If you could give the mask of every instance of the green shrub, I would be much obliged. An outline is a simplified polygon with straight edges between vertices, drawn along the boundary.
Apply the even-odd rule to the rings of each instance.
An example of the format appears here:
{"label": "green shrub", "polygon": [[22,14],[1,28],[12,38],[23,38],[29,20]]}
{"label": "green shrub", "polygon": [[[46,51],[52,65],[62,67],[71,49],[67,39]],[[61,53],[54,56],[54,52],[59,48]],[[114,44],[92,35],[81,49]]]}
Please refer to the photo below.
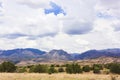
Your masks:
{"label": "green shrub", "polygon": [[31,67],[29,71],[29,72],[42,73],[46,73],[48,69],[49,68],[45,65],[35,65]]}
{"label": "green shrub", "polygon": [[57,69],[56,71],[55,67],[50,67],[48,70],[48,74],[57,73]]}
{"label": "green shrub", "polygon": [[85,65],[87,66],[83,66],[82,70],[85,72],[90,72],[91,67],[90,69],[89,65]]}
{"label": "green shrub", "polygon": [[28,71],[27,70],[26,67],[20,67],[22,68],[17,68],[17,72],[19,73],[23,73]]}
{"label": "green shrub", "polygon": [[15,72],[16,71],[16,67],[13,63],[9,62],[3,62],[0,66],[0,72]]}
{"label": "green shrub", "polygon": [[120,74],[120,64],[116,63],[112,64],[110,68],[110,72],[118,74]]}
{"label": "green shrub", "polygon": [[67,64],[66,67],[66,72],[71,74],[82,73],[82,69],[81,69],[80,65],[74,63],[72,64]]}
{"label": "green shrub", "polygon": [[101,70],[103,70],[103,68],[102,64],[94,64],[93,67],[93,71],[95,67],[96,69],[96,67],[100,69]]}
{"label": "green shrub", "polygon": [[100,73],[100,69],[98,67],[94,67],[93,73],[99,74]]}
{"label": "green shrub", "polygon": [[58,72],[64,72],[64,70],[61,66],[58,70]]}

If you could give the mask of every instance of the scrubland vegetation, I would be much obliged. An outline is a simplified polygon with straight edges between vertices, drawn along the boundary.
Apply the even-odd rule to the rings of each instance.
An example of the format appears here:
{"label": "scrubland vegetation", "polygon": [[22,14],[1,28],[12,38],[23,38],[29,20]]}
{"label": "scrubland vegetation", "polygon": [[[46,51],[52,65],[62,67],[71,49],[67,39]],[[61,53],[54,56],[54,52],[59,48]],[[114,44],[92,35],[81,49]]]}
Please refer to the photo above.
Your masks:
{"label": "scrubland vegetation", "polygon": [[73,74],[59,73],[48,75],[50,74],[40,73],[42,74],[36,73],[0,73],[0,80],[120,80],[120,76],[118,75],[111,75],[97,74],[86,73],[80,74]]}
{"label": "scrubland vegetation", "polygon": [[118,63],[103,64],[86,65],[80,65],[76,63],[67,64],[61,65],[56,64],[48,65],[39,64],[37,65],[21,66],[15,66],[13,63],[9,62],[2,62],[4,63],[0,64],[0,80],[120,80],[120,64]]}

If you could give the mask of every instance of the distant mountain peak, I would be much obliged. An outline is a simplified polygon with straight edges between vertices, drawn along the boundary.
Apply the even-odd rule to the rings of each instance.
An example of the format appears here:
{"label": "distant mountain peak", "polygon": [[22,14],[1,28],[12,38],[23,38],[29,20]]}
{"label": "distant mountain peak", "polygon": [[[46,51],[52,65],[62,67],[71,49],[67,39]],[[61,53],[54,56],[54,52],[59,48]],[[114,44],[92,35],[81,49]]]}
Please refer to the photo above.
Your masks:
{"label": "distant mountain peak", "polygon": [[58,49],[54,49],[50,51],[49,54],[55,54],[56,53],[60,55],[64,55],[69,54],[67,52],[61,49],[57,50]]}
{"label": "distant mountain peak", "polygon": [[70,54],[67,52],[61,49],[54,49],[48,52],[37,49],[31,48],[16,48],[18,49],[6,50],[0,50],[0,61],[4,60],[8,60],[16,62],[19,61],[27,61],[40,62],[45,61],[47,62],[54,61],[52,62],[63,61],[63,62],[66,61],[78,60],[85,59],[93,59],[101,57],[114,57],[112,58],[116,57],[120,58],[120,49],[118,48],[109,49],[97,50],[93,49],[95,50],[89,50],[80,54],[81,53]]}
{"label": "distant mountain peak", "polygon": [[54,49],[50,51],[43,56],[47,58],[45,59],[53,60],[57,61],[55,60],[59,61],[64,60],[66,61],[67,60],[71,60],[72,58],[72,56],[65,51],[61,49],[57,50],[58,49]]}
{"label": "distant mountain peak", "polygon": [[91,59],[98,58],[103,56],[108,57],[120,57],[120,49],[118,48],[112,48],[114,49],[110,49],[96,50],[89,50],[85,52],[83,52],[83,53],[78,55],[77,57],[76,55],[76,59]]}
{"label": "distant mountain peak", "polygon": [[4,59],[14,61],[24,60],[28,60],[31,59],[36,58],[46,53],[47,52],[36,49],[28,48],[21,49],[23,48],[19,49],[21,48],[17,49],[19,48],[15,49],[9,50],[4,50],[0,51],[0,59]]}

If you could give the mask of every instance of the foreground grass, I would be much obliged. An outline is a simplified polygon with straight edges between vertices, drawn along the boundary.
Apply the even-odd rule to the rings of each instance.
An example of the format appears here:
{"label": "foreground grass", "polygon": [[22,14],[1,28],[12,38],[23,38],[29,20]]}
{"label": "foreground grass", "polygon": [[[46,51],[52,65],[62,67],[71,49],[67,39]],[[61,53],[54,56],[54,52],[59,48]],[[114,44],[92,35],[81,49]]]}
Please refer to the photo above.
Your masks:
{"label": "foreground grass", "polygon": [[[91,73],[85,74],[67,74],[63,73],[48,75],[50,74],[45,74],[31,73],[0,73],[0,80],[112,80],[111,77],[111,75],[110,75],[98,74],[100,75],[96,74],[89,74]],[[116,78],[116,80],[120,80],[120,75],[112,75],[113,76],[117,77]]]}

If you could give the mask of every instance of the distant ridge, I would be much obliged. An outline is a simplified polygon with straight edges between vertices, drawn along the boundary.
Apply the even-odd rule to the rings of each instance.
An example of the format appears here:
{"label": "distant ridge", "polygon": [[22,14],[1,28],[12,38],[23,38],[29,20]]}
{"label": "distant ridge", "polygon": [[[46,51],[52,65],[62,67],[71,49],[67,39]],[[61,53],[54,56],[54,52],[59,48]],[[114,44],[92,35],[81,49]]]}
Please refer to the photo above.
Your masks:
{"label": "distant ridge", "polygon": [[54,49],[48,52],[37,49],[31,48],[27,48],[23,49],[19,49],[5,50],[0,50],[0,62],[4,61],[2,60],[12,61],[16,63],[16,62],[27,61],[32,61],[33,63],[40,62],[48,62],[53,61],[57,62],[61,61],[65,62],[63,61],[70,61],[81,60],[90,59],[94,59],[102,57],[107,57],[120,58],[120,49],[118,48],[109,49],[99,50],[89,50],[85,52],[81,53],[79,53],[71,54],[61,49],[59,50]]}
{"label": "distant ridge", "polygon": [[115,49],[111,49],[97,50],[89,50],[80,54],[75,57],[75,58],[79,60],[80,59],[91,59],[98,58],[103,56],[110,57],[116,57],[117,58],[118,57],[119,59],[120,55],[120,49],[118,48],[113,48]]}
{"label": "distant ridge", "polygon": [[40,55],[42,55],[46,53],[47,52],[36,49],[31,48],[27,48],[25,49],[19,49],[5,50],[0,50],[0,59],[8,60],[13,61],[17,61],[26,60],[30,60],[31,59],[40,57]]}

